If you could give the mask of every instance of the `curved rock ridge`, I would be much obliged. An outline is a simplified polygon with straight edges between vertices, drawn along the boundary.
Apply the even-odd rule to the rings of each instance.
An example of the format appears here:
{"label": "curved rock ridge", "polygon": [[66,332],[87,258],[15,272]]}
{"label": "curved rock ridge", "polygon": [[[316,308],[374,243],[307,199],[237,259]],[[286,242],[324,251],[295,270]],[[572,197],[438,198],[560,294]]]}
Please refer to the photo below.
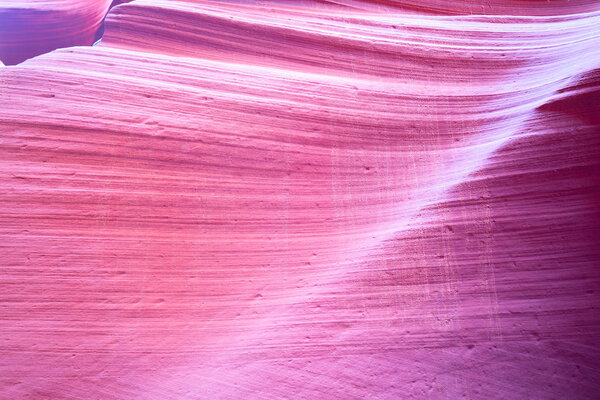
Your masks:
{"label": "curved rock ridge", "polygon": [[57,48],[84,45],[91,45],[112,1],[110,0],[27,0],[0,0],[0,60],[7,65],[14,65],[32,57],[51,51]]}
{"label": "curved rock ridge", "polygon": [[98,46],[60,49],[1,70],[0,230],[2,237],[0,283],[0,399],[240,399],[304,399],[593,398],[600,388],[599,305],[600,171],[600,13],[593,2],[486,2],[486,9],[478,12],[470,2],[348,1],[242,2],[139,0],[113,8],[106,19],[104,39]]}
{"label": "curved rock ridge", "polygon": [[[598,3],[593,0],[548,0],[544,1],[532,0],[433,0],[426,1],[409,0],[324,0],[319,3],[380,12],[396,11],[442,15],[486,15],[517,16],[543,16],[573,14],[584,13],[598,10]],[[269,3],[269,1],[256,0],[262,4]],[[282,0],[272,0],[276,3],[282,3]],[[302,2],[306,4],[311,2]]]}

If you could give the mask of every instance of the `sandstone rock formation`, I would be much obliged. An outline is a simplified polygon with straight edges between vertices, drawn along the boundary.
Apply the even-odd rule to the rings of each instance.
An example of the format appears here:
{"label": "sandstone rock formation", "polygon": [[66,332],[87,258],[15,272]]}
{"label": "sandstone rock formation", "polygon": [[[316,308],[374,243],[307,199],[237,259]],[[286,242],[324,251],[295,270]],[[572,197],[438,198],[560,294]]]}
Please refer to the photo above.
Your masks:
{"label": "sandstone rock formation", "polygon": [[[599,391],[600,184],[600,7],[592,2],[468,1],[211,1],[137,0],[111,9],[100,45],[59,49],[0,70],[0,171],[0,227],[2,238],[0,281],[0,399],[592,399]],[[73,1],[26,3],[49,16],[35,28],[21,28],[12,40],[2,26],[2,59],[7,65],[52,48],[88,43],[110,2]],[[52,29],[70,40],[60,43],[44,37]],[[28,16],[4,1],[0,12]]]}
{"label": "sandstone rock formation", "polygon": [[61,47],[84,45],[91,45],[112,0],[0,0],[0,59],[5,64],[10,65],[17,64],[29,58],[52,50]]}

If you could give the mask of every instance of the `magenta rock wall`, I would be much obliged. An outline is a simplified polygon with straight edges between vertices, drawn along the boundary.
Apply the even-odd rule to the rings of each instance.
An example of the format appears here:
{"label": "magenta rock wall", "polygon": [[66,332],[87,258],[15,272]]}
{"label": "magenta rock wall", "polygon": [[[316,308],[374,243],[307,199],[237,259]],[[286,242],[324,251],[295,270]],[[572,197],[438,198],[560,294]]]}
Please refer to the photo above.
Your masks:
{"label": "magenta rock wall", "polygon": [[[405,1],[313,0],[267,1],[137,0],[111,8],[110,0],[0,1],[0,114],[0,399],[100,399],[105,400],[232,399],[597,399],[600,391],[600,7],[597,1]],[[101,44],[89,46],[104,28]]]}

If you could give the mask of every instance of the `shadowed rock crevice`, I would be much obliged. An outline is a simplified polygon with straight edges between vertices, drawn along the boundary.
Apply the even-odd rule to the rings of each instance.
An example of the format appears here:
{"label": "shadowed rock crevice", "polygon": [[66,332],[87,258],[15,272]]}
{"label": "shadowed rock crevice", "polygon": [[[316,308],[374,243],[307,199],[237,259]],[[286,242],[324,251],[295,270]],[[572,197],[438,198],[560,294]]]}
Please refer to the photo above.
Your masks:
{"label": "shadowed rock crevice", "polygon": [[600,126],[600,69],[596,69],[585,74],[572,85],[559,91],[557,96],[538,108],[541,110],[557,112],[574,116],[579,119],[588,124]]}

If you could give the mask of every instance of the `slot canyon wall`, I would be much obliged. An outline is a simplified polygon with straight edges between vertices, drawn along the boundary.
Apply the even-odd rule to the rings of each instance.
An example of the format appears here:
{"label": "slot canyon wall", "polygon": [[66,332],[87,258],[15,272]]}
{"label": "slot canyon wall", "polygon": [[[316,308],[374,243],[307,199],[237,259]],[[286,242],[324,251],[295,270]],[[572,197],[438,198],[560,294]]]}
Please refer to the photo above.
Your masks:
{"label": "slot canyon wall", "polygon": [[106,0],[0,0],[0,129],[0,399],[590,399],[600,394],[600,7],[597,1],[337,0],[244,1]]}

